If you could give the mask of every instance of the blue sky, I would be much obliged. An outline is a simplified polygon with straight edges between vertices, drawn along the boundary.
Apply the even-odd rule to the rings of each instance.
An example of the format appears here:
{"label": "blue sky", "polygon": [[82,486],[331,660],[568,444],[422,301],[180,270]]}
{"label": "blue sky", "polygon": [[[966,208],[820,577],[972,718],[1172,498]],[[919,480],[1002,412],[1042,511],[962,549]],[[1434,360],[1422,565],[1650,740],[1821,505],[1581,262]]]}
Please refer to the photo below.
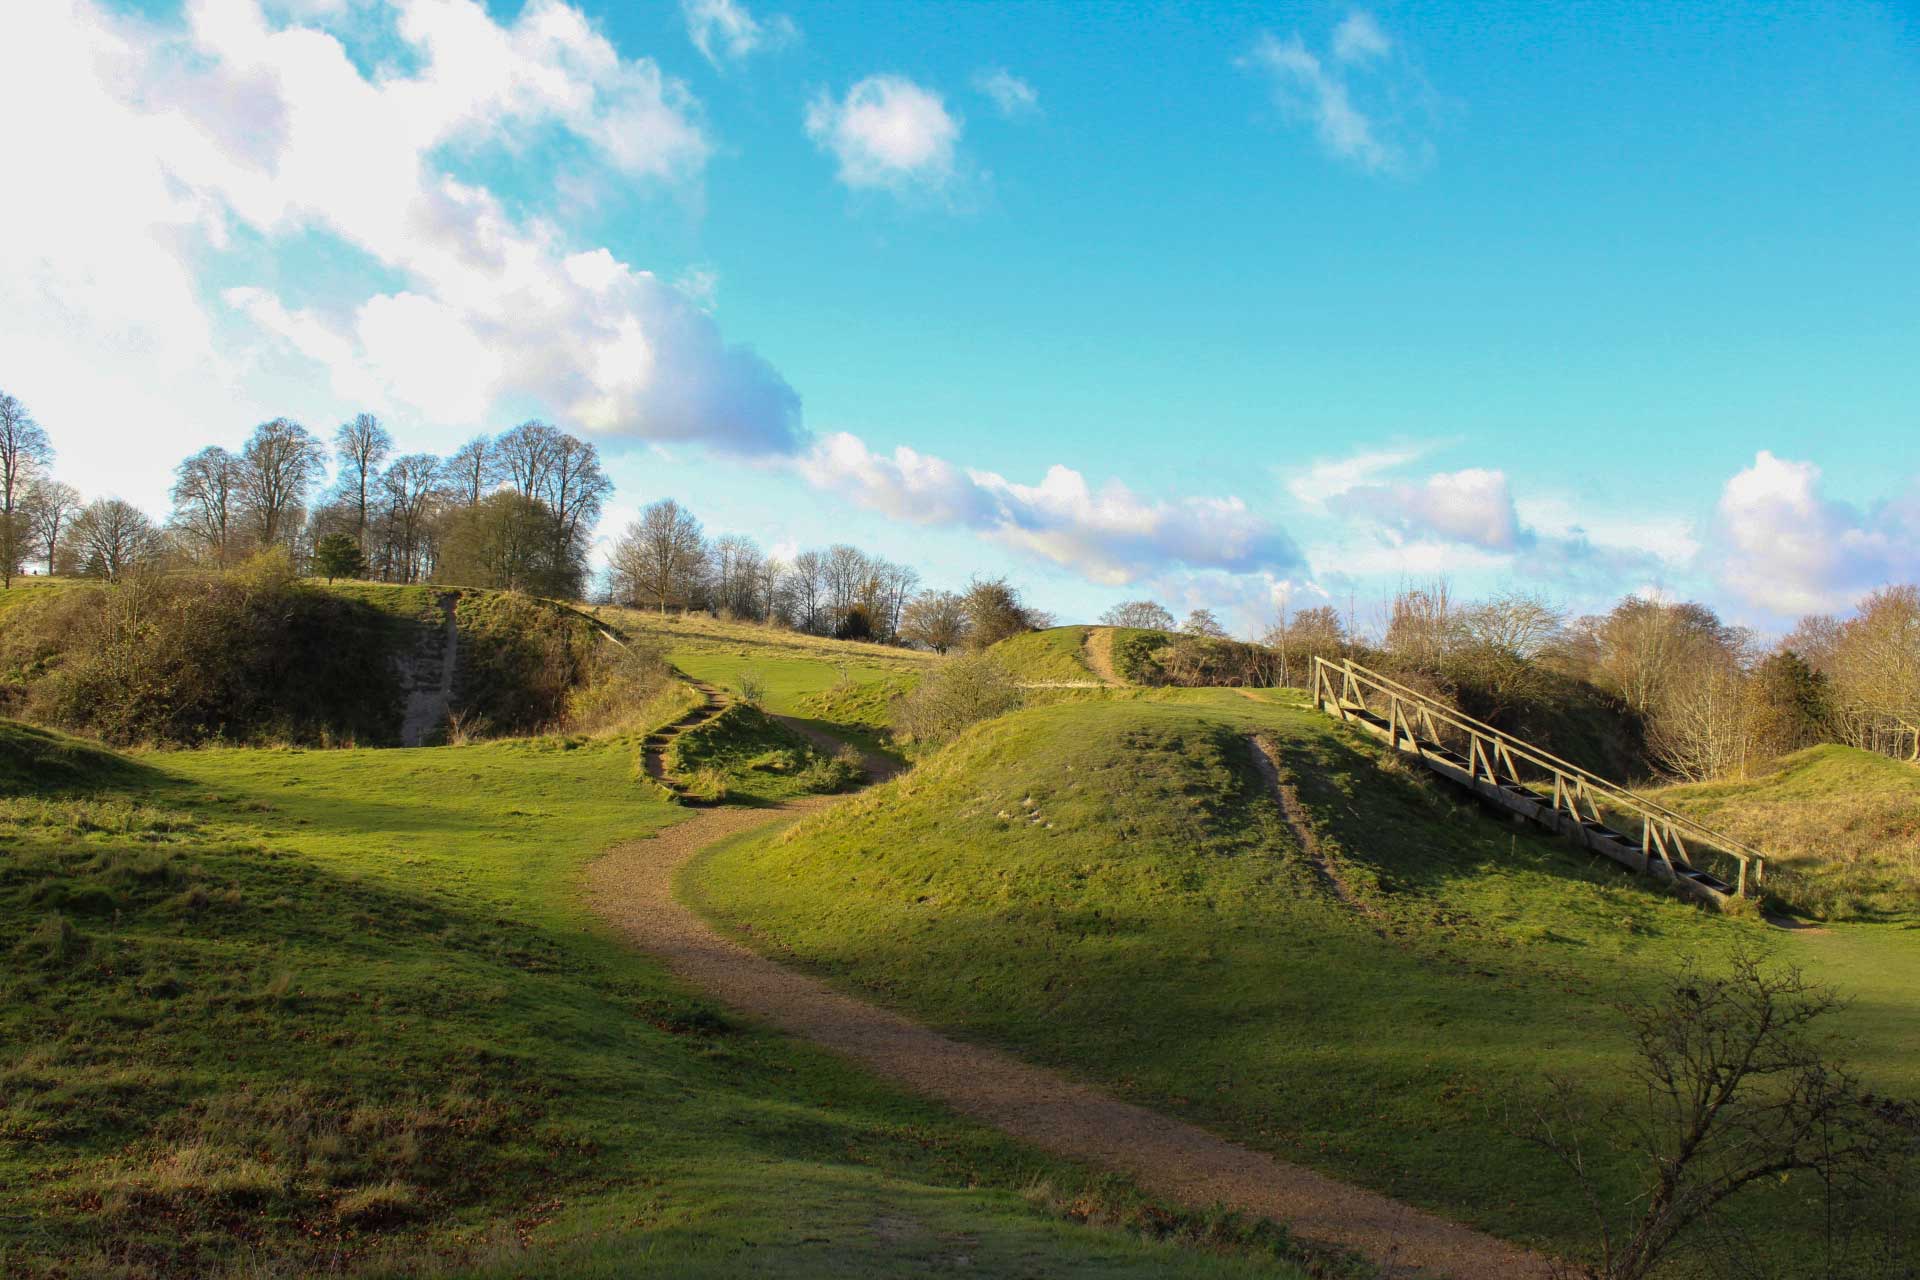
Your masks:
{"label": "blue sky", "polygon": [[1402,581],[1446,573],[1465,594],[1519,586],[1585,609],[1648,586],[1702,599],[1764,629],[1920,570],[1920,17],[1873,5],[1049,5],[409,0],[30,0],[0,12],[0,43],[44,52],[0,97],[8,118],[46,122],[0,141],[0,156],[40,199],[0,213],[0,384],[27,401],[63,449],[61,473],[88,493],[116,491],[160,511],[171,463],[209,438],[233,444],[261,417],[286,413],[319,428],[371,407],[411,446],[440,449],[535,413],[600,440],[621,486],[615,523],[654,497],[679,496],[711,526],[787,547],[851,537],[955,584],[973,571],[1006,572],[1065,618],[1143,593],[1258,627],[1278,603],[1378,597]]}

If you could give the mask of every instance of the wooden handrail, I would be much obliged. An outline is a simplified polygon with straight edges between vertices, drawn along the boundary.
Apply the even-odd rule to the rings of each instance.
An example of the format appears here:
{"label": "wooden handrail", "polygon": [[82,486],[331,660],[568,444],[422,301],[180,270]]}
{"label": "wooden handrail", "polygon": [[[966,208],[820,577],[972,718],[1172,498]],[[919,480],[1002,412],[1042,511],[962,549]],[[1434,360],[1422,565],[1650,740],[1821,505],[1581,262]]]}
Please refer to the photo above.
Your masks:
{"label": "wooden handrail", "polygon": [[[1765,854],[1705,826],[1697,821],[1455,709],[1440,700],[1344,658],[1339,665],[1316,655],[1312,659],[1313,683],[1316,696],[1323,687],[1337,704],[1345,691],[1335,691],[1330,673],[1336,671],[1362,693],[1359,705],[1365,709],[1364,691],[1369,688],[1394,700],[1405,701],[1429,717],[1436,718],[1469,736],[1471,759],[1475,739],[1486,739],[1500,747],[1510,760],[1514,755],[1555,776],[1556,808],[1567,779],[1578,783],[1581,790],[1597,791],[1615,807],[1626,809],[1647,823],[1657,823],[1712,846],[1740,861],[1743,887],[1750,862],[1764,875]],[[1494,752],[1482,750],[1491,776]],[[1410,723],[1406,725],[1408,737],[1414,737]],[[1587,796],[1589,807],[1595,807],[1591,796]]]}

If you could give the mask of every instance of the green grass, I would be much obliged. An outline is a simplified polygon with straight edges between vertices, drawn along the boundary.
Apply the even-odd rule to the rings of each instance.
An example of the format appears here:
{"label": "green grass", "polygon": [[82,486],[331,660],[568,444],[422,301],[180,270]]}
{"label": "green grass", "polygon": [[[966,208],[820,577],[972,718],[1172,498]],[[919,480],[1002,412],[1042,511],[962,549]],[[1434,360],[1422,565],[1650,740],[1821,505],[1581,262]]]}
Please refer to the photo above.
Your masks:
{"label": "green grass", "polygon": [[1062,682],[1073,683],[1098,682],[1098,677],[1087,664],[1084,654],[1084,645],[1090,628],[1083,626],[1062,626],[1010,637],[993,646],[991,651],[1021,682],[1042,683]]}
{"label": "green grass", "polygon": [[719,713],[677,735],[668,746],[663,763],[670,776],[690,787],[690,794],[705,801],[724,798],[739,803],[770,803],[800,795],[845,791],[858,780],[858,766],[832,759],[798,734],[751,705],[734,702]]}
{"label": "green grass", "polygon": [[16,578],[11,588],[0,590],[0,621],[15,608],[32,601],[43,600],[85,581],[82,579],[38,576]]}
{"label": "green grass", "polygon": [[0,794],[83,792],[138,782],[145,771],[125,757],[83,739],[13,721],[0,719]]}
{"label": "green grass", "polygon": [[[1223,1233],[1246,1246],[1219,1253],[1141,1239],[1138,1199],[876,1083],[832,1058],[736,1021],[678,986],[589,915],[578,894],[584,864],[614,842],[652,832],[682,813],[634,782],[627,742],[544,739],[408,751],[209,750],[145,756],[136,766],[86,767],[87,794],[0,799],[0,1241],[0,1274],[207,1275],[226,1269],[523,1276],[881,1276],[969,1267],[980,1275],[1271,1276],[1272,1233]],[[1090,1200],[1130,1230],[1090,1230],[1070,1220]],[[1203,1238],[1208,1222],[1167,1220]]]}
{"label": "green grass", "polygon": [[1752,777],[1673,787],[1654,793],[1661,801],[1769,854],[1770,889],[1795,908],[1827,918],[1914,918],[1920,910],[1920,766],[1830,743],[1785,756]]}
{"label": "green grass", "polygon": [[[1626,1043],[1612,1003],[1649,993],[1690,953],[1713,954],[1738,941],[1771,948],[1854,998],[1842,1028],[1861,1037],[1857,1062],[1878,1086],[1908,1094],[1920,1087],[1920,1017],[1909,994],[1920,975],[1920,930],[1862,929],[1796,936],[1696,909],[1561,843],[1496,822],[1287,694],[1183,691],[1040,706],[979,727],[906,777],[777,836],[740,839],[698,862],[687,885],[702,909],[836,982],[951,1029],[1093,1077],[1129,1097],[1516,1239],[1577,1247],[1587,1223],[1545,1158],[1502,1132],[1501,1107],[1556,1071],[1602,1106],[1628,1106]],[[1279,746],[1323,844],[1365,915],[1328,894],[1252,767],[1244,735],[1257,727]],[[1611,1191],[1626,1194],[1624,1169],[1602,1160]],[[1758,1230],[1783,1215],[1778,1201],[1748,1220]]]}

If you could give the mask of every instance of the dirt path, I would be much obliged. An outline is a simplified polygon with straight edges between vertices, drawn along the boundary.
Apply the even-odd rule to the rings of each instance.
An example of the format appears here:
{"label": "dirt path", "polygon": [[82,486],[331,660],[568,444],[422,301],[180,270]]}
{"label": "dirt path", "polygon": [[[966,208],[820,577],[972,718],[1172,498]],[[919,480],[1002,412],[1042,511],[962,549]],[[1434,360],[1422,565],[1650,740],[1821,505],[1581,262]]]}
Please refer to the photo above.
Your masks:
{"label": "dirt path", "polygon": [[1373,915],[1372,909],[1354,894],[1322,847],[1273,744],[1263,735],[1253,734],[1248,737],[1256,767],[1267,784],[1303,852],[1329,892],[1345,906],[1358,914]]}
{"label": "dirt path", "polygon": [[720,714],[729,703],[727,694],[706,682],[688,680],[689,685],[702,695],[703,701],[700,706],[686,713],[669,725],[650,734],[643,743],[642,754],[643,769],[647,776],[678,795],[683,789],[666,773],[665,755],[673,740],[686,731]]}
{"label": "dirt path", "polygon": [[1109,686],[1120,686],[1126,683],[1119,678],[1112,661],[1113,632],[1111,628],[1095,627],[1087,632],[1083,645],[1083,653],[1087,665],[1102,682]]}
{"label": "dirt path", "polygon": [[590,904],[639,946],[663,958],[676,974],[729,1006],[839,1053],[875,1072],[1048,1151],[1124,1173],[1156,1196],[1201,1208],[1218,1204],[1281,1221],[1303,1238],[1356,1250],[1382,1264],[1390,1276],[1436,1275],[1471,1280],[1548,1277],[1547,1263],[1535,1254],[1374,1193],[1228,1142],[1194,1126],[1112,1098],[1098,1090],[1000,1051],[958,1041],[774,963],[723,936],[676,898],[671,887],[675,872],[703,849],[727,837],[834,802],[820,797],[773,810],[723,807],[705,811],[650,838],[620,846],[588,868],[587,887]]}

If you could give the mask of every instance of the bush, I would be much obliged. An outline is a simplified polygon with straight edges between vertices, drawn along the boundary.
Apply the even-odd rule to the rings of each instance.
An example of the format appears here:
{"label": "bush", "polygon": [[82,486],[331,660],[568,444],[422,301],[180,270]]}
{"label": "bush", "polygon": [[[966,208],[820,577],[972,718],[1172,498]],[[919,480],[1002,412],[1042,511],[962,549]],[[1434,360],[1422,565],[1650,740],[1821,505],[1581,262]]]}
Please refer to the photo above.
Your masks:
{"label": "bush", "polygon": [[1022,705],[1023,695],[1012,673],[993,655],[981,654],[953,660],[920,682],[911,692],[894,702],[893,717],[896,730],[913,741],[935,743],[952,739],[972,724],[1010,712]]}
{"label": "bush", "polygon": [[283,553],[270,553],[229,574],[146,576],[62,592],[14,617],[0,637],[0,662],[8,707],[28,718],[120,743],[284,740],[305,742],[392,741],[398,729],[399,687],[390,659],[396,640],[389,618],[367,604],[300,583]]}
{"label": "bush", "polygon": [[559,723],[568,714],[570,695],[607,661],[619,662],[599,652],[603,647],[618,649],[598,634],[588,620],[564,606],[518,593],[463,594],[455,608],[460,634],[459,669],[460,709],[465,717],[481,716],[501,734],[540,732]]}
{"label": "bush", "polygon": [[622,732],[640,725],[659,696],[674,682],[673,670],[658,651],[641,645],[621,646],[603,639],[587,653],[581,667],[579,681],[567,692],[565,720],[568,731],[586,733]]}

